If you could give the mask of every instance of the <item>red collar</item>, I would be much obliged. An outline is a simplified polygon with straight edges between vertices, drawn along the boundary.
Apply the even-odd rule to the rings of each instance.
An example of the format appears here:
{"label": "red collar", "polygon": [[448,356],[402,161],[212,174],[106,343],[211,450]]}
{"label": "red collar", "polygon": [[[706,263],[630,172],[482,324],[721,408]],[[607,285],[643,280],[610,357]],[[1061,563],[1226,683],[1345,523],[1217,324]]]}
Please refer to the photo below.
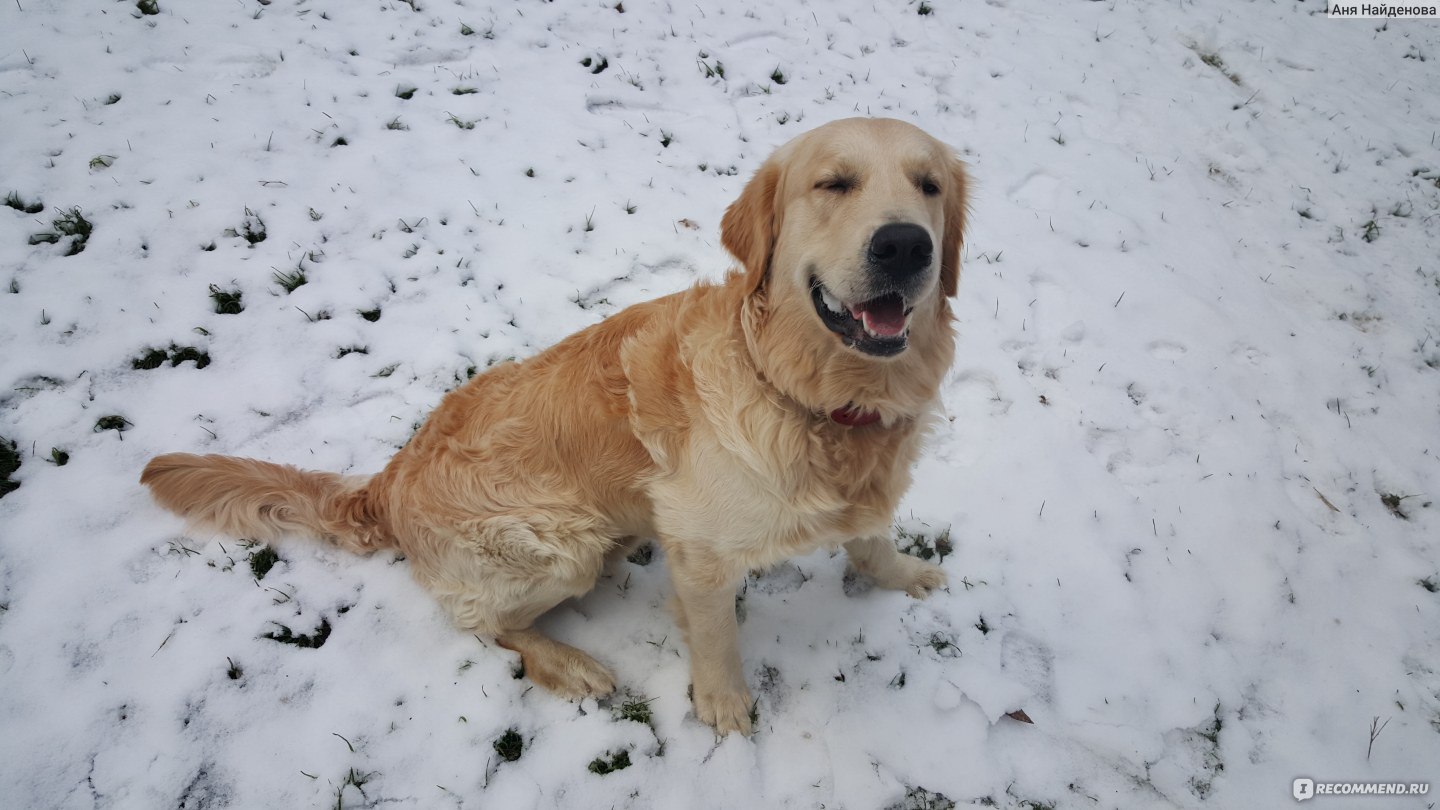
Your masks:
{"label": "red collar", "polygon": [[835,410],[830,413],[831,419],[836,423],[852,427],[861,427],[873,424],[880,421],[881,417],[880,412],[861,409],[852,403],[844,407]]}

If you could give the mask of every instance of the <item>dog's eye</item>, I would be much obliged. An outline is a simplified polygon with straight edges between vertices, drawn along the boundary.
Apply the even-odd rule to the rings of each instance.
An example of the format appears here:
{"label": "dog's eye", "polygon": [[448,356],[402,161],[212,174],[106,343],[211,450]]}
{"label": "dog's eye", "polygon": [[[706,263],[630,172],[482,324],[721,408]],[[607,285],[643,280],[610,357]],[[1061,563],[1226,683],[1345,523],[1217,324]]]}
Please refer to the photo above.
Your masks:
{"label": "dog's eye", "polygon": [[927,178],[920,183],[922,193],[927,196],[938,196],[941,192],[940,186],[934,181]]}
{"label": "dog's eye", "polygon": [[814,188],[839,194],[843,194],[847,193],[853,189],[855,185],[853,179],[846,177],[826,177],[816,182]]}

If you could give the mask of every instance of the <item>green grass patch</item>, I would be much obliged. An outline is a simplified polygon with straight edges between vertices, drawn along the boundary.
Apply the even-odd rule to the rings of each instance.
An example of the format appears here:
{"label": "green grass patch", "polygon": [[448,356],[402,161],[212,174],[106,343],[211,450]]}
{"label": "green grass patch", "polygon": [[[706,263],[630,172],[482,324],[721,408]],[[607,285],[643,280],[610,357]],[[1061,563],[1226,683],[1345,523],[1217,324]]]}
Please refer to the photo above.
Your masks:
{"label": "green grass patch", "polygon": [[654,699],[628,698],[618,705],[612,707],[612,713],[617,720],[625,720],[639,723],[653,727],[653,714],[650,704]]}
{"label": "green grass patch", "polygon": [[22,463],[17,444],[15,441],[0,437],[0,498],[20,487],[20,482],[12,480],[10,476],[18,471]]}
{"label": "green grass patch", "polygon": [[366,806],[370,806],[369,796],[362,789],[376,773],[363,773],[354,768],[350,768],[348,772],[336,790],[335,805],[336,810],[343,810],[345,806],[344,794],[347,788],[354,787],[366,801]]}
{"label": "green grass patch", "polygon": [[954,549],[950,536],[949,526],[932,533],[924,531],[897,527],[896,531],[898,548],[901,552],[927,561],[934,560],[937,564],[942,563],[945,557],[953,553]]}
{"label": "green grass patch", "polygon": [[118,415],[106,415],[97,420],[93,429],[94,432],[115,431],[123,437],[123,433],[134,425],[122,416]]}
{"label": "green grass patch", "polygon": [[83,251],[93,230],[93,224],[85,218],[78,207],[72,207],[70,211],[62,213],[60,217],[53,221],[52,225],[57,232],[72,239],[71,245],[65,255],[74,255]]}
{"label": "green grass patch", "polygon": [[172,346],[170,350],[170,363],[173,368],[184,362],[194,362],[197,369],[202,369],[210,364],[211,359],[208,353],[193,347],[184,347]]}
{"label": "green grass patch", "polygon": [[508,762],[516,761],[521,757],[524,747],[524,742],[517,728],[511,727],[493,741],[493,748],[502,759]]}
{"label": "green grass patch", "polygon": [[322,619],[320,625],[314,633],[307,635],[295,634],[288,626],[275,622],[280,629],[276,632],[265,633],[261,637],[278,642],[304,648],[314,649],[322,647],[333,629],[327,619]]}
{"label": "green grass patch", "polygon": [[168,349],[151,348],[131,361],[132,368],[139,370],[152,370],[158,368],[168,361],[173,368],[184,362],[194,362],[197,369],[202,369],[209,365],[211,361],[209,354],[193,346],[181,347],[172,343]]}
{"label": "green grass patch", "polygon": [[1235,73],[1229,70],[1221,57],[1217,53],[1211,52],[1207,53],[1196,51],[1197,55],[1204,64],[1211,67],[1219,72],[1236,85],[1242,84],[1240,77]]}
{"label": "green grass patch", "polygon": [[272,275],[275,282],[288,294],[292,293],[301,286],[305,285],[308,281],[303,268],[298,267],[292,271],[283,271],[275,270]]}
{"label": "green grass patch", "polygon": [[1391,514],[1396,517],[1405,520],[1409,520],[1410,516],[1402,508],[1405,500],[1415,497],[1414,495],[1401,495],[1393,493],[1381,493],[1380,498],[1382,503]]}
{"label": "green grass patch", "polygon": [[60,448],[52,447],[48,461],[58,467],[67,465],[70,458],[69,453]]}
{"label": "green grass patch", "polygon": [[710,56],[703,51],[699,54],[698,61],[701,70],[705,78],[719,78],[723,80],[725,77],[725,70],[722,62],[717,59],[713,64],[706,61]]}
{"label": "green grass patch", "polygon": [[957,805],[955,801],[950,799],[943,794],[930,791],[922,787],[908,787],[904,799],[888,806],[884,810],[954,810]]}
{"label": "green grass patch", "polygon": [[280,559],[274,549],[267,545],[262,545],[250,554],[248,560],[251,571],[256,580],[262,580]]}
{"label": "green grass patch", "polygon": [[85,218],[78,207],[73,207],[68,211],[61,211],[61,215],[52,221],[52,231],[33,234],[29,239],[29,245],[45,243],[54,244],[68,238],[70,242],[63,256],[75,255],[83,251],[93,230],[93,224]]}
{"label": "green grass patch", "polygon": [[17,191],[12,191],[3,199],[3,204],[16,210],[29,214],[36,214],[41,213],[44,209],[43,201],[37,200],[33,202],[27,202],[21,197]]}
{"label": "green grass patch", "polygon": [[212,283],[209,287],[209,295],[214,305],[214,311],[218,314],[240,314],[244,309],[242,292],[237,288],[225,290]]}
{"label": "green grass patch", "polygon": [[952,658],[961,656],[961,651],[953,638],[941,632],[937,631],[930,635],[926,644],[935,651],[941,658]]}
{"label": "green grass patch", "polygon": [[137,0],[136,6],[142,15],[158,15],[161,11],[157,0]]}
{"label": "green grass patch", "polygon": [[164,364],[168,358],[167,350],[151,348],[140,356],[132,360],[131,364],[133,369],[140,370],[152,370],[158,368]]}
{"label": "green grass patch", "polygon": [[588,769],[592,774],[604,775],[630,767],[631,763],[628,750],[623,750],[617,753],[599,756],[589,764]]}
{"label": "green grass patch", "polygon": [[267,230],[263,219],[250,209],[245,208],[241,225],[235,228],[225,229],[224,236],[243,238],[251,247],[267,239]]}

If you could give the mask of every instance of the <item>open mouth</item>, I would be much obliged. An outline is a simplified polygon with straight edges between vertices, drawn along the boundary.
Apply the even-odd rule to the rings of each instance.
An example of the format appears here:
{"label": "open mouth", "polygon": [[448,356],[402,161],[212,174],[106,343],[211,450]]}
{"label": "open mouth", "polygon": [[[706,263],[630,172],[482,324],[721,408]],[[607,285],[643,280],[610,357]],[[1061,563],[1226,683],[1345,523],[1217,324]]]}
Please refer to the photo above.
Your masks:
{"label": "open mouth", "polygon": [[883,357],[896,356],[908,347],[909,316],[913,311],[902,295],[893,292],[856,303],[843,302],[816,279],[811,278],[811,295],[817,314],[828,329],[838,335],[846,345],[868,355]]}

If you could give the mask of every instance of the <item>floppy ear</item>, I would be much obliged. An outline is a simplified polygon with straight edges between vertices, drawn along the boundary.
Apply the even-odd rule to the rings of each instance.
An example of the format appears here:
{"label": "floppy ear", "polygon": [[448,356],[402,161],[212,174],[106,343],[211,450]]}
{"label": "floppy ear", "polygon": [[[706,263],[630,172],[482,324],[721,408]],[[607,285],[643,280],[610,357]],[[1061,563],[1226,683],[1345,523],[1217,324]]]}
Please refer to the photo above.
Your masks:
{"label": "floppy ear", "polygon": [[960,269],[960,254],[968,210],[968,180],[964,163],[957,158],[951,158],[950,175],[945,192],[946,196],[944,210],[944,231],[942,241],[940,278],[944,296],[951,297],[956,294]]}
{"label": "floppy ear", "polygon": [[776,199],[780,174],[778,164],[772,160],[766,162],[746,185],[738,199],[729,206],[724,215],[721,226],[721,239],[723,246],[743,265],[747,291],[753,292],[759,289],[765,281],[779,228]]}

